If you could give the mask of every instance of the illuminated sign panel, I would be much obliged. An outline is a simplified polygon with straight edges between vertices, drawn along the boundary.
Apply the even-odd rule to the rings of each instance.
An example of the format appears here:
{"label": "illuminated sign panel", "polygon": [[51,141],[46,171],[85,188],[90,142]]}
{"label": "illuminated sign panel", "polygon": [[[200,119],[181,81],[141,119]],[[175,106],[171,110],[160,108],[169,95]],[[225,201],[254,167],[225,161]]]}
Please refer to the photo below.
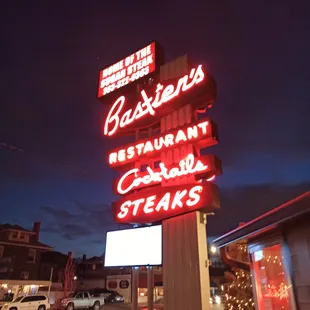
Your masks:
{"label": "illuminated sign panel", "polygon": [[204,183],[191,184],[167,187],[158,187],[145,190],[129,195],[122,199],[114,203],[113,208],[114,216],[116,223],[150,223],[158,221],[185,213],[197,210],[202,209],[206,212],[219,208],[218,187],[212,183],[208,182]]}
{"label": "illuminated sign panel", "polygon": [[139,79],[155,71],[156,67],[156,61],[155,56],[156,50],[156,46],[155,41],[149,45],[136,52],[112,65],[100,71],[98,93],[98,99],[116,90],[121,88],[126,85]]}
{"label": "illuminated sign panel", "polygon": [[133,143],[116,150],[112,150],[109,154],[109,163],[111,167],[117,167],[129,164],[141,158],[148,156],[154,156],[160,152],[165,151],[173,147],[177,147],[187,143],[199,143],[199,147],[205,147],[214,145],[218,143],[216,125],[208,119],[205,119],[189,125],[183,126],[177,129],[172,130],[168,133],[156,135],[152,137]]}
{"label": "illuminated sign panel", "polygon": [[177,82],[166,85],[157,84],[155,89],[151,91],[142,90],[135,102],[127,103],[126,96],[120,96],[113,104],[109,111],[103,127],[103,131],[104,135],[109,136],[143,127],[149,127],[153,123],[157,121],[162,117],[172,112],[176,109],[190,102],[193,107],[199,108],[207,105],[215,99],[216,91],[215,81],[208,75],[204,71],[200,64],[197,68],[193,68],[190,73],[180,78]]}
{"label": "illuminated sign panel", "polygon": [[[102,126],[103,135],[107,137],[116,137],[124,135],[136,135],[136,141],[116,148],[108,152],[109,167],[127,170],[121,172],[120,177],[113,182],[114,193],[123,196],[113,204],[113,212],[116,223],[152,223],[193,211],[198,210],[206,212],[219,208],[218,187],[210,181],[222,173],[220,160],[214,155],[199,156],[201,149],[218,144],[217,125],[209,119],[198,119],[198,113],[205,111],[211,107],[216,98],[216,84],[214,79],[201,64],[188,69],[188,61],[180,63],[176,60],[161,67],[164,62],[162,50],[157,43],[153,42],[147,46],[106,68],[100,71],[98,91],[98,99],[108,104],[108,110]],[[171,124],[169,118],[163,118],[171,115]],[[180,110],[180,114],[172,113]],[[155,133],[154,129],[159,131]]]}
{"label": "illuminated sign panel", "polygon": [[146,171],[142,172],[137,168],[134,168],[128,171],[114,183],[114,190],[116,194],[124,195],[129,193],[134,190],[145,187],[160,184],[164,180],[177,179],[189,175],[195,175],[199,179],[204,177],[213,180],[214,176],[221,173],[220,161],[214,155],[206,155],[199,158],[195,157],[190,153],[187,157],[180,161],[178,165],[174,165],[168,168],[162,163],[159,164],[159,168],[153,169],[147,166]]}

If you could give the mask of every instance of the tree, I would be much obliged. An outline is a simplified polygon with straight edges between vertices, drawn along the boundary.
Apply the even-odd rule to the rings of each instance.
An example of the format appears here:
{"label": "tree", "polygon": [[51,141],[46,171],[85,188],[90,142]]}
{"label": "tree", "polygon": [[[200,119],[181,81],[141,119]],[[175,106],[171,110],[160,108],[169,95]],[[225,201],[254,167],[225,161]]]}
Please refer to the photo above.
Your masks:
{"label": "tree", "polygon": [[231,266],[231,272],[228,272],[225,274],[227,279],[231,282],[226,291],[226,300],[225,309],[228,310],[236,310],[234,309],[243,310],[254,310],[255,306],[253,294],[253,290],[251,280],[251,275],[249,269],[249,259],[248,250],[246,242],[237,242],[230,245],[226,247],[226,255],[227,261]]}
{"label": "tree", "polygon": [[64,283],[63,288],[64,294],[64,298],[68,297],[69,294],[73,291],[74,291],[76,286],[75,281],[75,272],[76,270],[75,263],[72,257],[72,252],[69,252],[68,255],[68,259],[65,267],[64,276]]}
{"label": "tree", "polygon": [[253,297],[253,293],[251,281],[251,277],[250,272],[245,270],[239,269],[233,269],[232,272],[226,273],[226,277],[233,281],[229,286],[226,292],[226,297],[225,310],[234,310],[236,309],[241,310],[255,310],[255,306]]}
{"label": "tree", "polygon": [[75,291],[75,285],[76,287],[75,278],[75,274],[76,268],[74,260],[72,257],[72,252],[68,252],[68,257],[64,270],[63,291],[63,297],[60,299],[56,300],[55,304],[53,308],[59,310],[63,310],[63,305],[61,301],[63,299],[68,297],[71,292]]}

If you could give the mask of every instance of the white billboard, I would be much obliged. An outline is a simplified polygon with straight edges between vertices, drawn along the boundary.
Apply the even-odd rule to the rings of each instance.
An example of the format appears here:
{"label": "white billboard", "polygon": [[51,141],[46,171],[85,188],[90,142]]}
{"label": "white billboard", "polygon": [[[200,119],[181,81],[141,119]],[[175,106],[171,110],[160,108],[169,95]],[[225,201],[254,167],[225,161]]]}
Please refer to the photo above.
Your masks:
{"label": "white billboard", "polygon": [[147,227],[130,229],[107,232],[106,240],[105,259],[104,267],[133,266],[162,265],[162,229],[161,225]]}

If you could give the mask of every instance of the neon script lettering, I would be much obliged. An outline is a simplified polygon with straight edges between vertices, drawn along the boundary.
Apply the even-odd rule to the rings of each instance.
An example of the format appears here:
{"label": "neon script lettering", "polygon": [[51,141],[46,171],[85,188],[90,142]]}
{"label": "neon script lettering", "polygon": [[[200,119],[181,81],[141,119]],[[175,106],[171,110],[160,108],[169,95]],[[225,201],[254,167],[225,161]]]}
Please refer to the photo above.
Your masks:
{"label": "neon script lettering", "polygon": [[111,136],[116,133],[118,129],[123,128],[131,124],[147,115],[155,115],[157,109],[165,103],[167,103],[179,95],[186,92],[196,85],[202,82],[205,76],[201,64],[196,68],[192,69],[189,75],[186,75],[178,80],[177,85],[170,84],[164,87],[164,86],[158,83],[154,96],[148,96],[144,90],[141,91],[141,96],[142,100],[137,103],[135,107],[124,111],[125,100],[125,96],[119,97],[114,103],[109,112],[104,125],[104,135]]}
{"label": "neon script lettering", "polygon": [[139,169],[135,168],[130,170],[122,176],[118,182],[117,187],[117,192],[122,195],[127,193],[137,188],[160,183],[164,180],[174,179],[175,178],[207,171],[208,169],[208,165],[206,165],[200,160],[196,160],[193,154],[189,154],[186,158],[180,161],[178,167],[174,167],[169,169],[162,163],[159,164],[159,171],[154,171],[151,167],[146,167],[148,173],[143,176],[139,176],[140,172]]}
{"label": "neon script lettering", "polygon": [[158,212],[173,210],[177,208],[191,207],[196,205],[200,200],[200,194],[204,188],[200,185],[196,185],[189,189],[185,189],[177,191],[174,193],[166,192],[157,202],[157,195],[152,195],[145,198],[141,198],[133,201],[129,200],[124,202],[120,207],[120,211],[117,215],[117,218],[122,219],[126,218],[130,211],[131,215],[135,217],[139,213],[148,214]]}
{"label": "neon script lettering", "polygon": [[[212,137],[212,133],[211,122],[207,120],[204,120],[177,130],[172,131],[164,135],[159,135],[158,137],[152,138],[135,143],[123,148],[116,151],[112,151],[109,155],[109,163],[111,166],[115,166],[128,163],[133,161],[141,156],[150,155],[151,153],[163,151],[172,147],[181,145],[181,144],[194,142],[202,139]],[[215,138],[209,142],[211,146],[216,143]]]}

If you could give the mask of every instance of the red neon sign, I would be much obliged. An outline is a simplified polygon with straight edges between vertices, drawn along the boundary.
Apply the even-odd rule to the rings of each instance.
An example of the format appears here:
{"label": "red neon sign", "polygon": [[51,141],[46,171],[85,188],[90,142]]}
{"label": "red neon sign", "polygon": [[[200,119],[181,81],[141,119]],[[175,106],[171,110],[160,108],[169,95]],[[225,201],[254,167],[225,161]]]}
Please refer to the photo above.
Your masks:
{"label": "red neon sign", "polygon": [[124,195],[134,190],[145,187],[160,184],[164,180],[174,179],[189,175],[195,175],[200,178],[206,177],[208,181],[212,181],[215,175],[221,173],[221,169],[219,161],[214,155],[207,155],[196,159],[193,154],[189,154],[187,157],[180,161],[178,165],[167,168],[164,163],[160,163],[158,169],[152,169],[151,167],[147,167],[145,172],[140,172],[139,168],[134,168],[125,173],[122,177],[118,179],[115,183],[114,189],[117,194]]}
{"label": "red neon sign", "polygon": [[126,100],[125,96],[122,96],[117,99],[109,110],[107,117],[105,121],[103,131],[104,135],[111,136],[115,134],[122,129],[137,122],[139,120],[147,116],[155,116],[159,113],[158,109],[161,108],[161,114],[170,102],[178,96],[182,96],[203,82],[205,78],[205,74],[200,64],[197,68],[193,68],[188,75],[186,75],[177,81],[176,85],[170,84],[165,86],[158,84],[155,91],[155,94],[151,96],[147,95],[146,91],[142,90],[140,94],[141,96],[140,100],[133,106],[135,107],[126,108],[125,104]]}
{"label": "red neon sign", "polygon": [[116,167],[134,162],[140,158],[148,156],[154,156],[160,152],[165,151],[173,147],[177,147],[186,143],[199,143],[199,147],[205,147],[214,145],[218,143],[216,128],[216,124],[207,119],[169,131],[169,133],[162,134],[130,144],[119,149],[113,150],[109,153],[109,163],[111,167]]}
{"label": "red neon sign", "polygon": [[219,201],[218,188],[214,183],[206,182],[208,183],[203,183],[166,187],[158,187],[142,191],[129,195],[113,204],[113,208],[115,220],[118,223],[152,223],[171,217],[197,210],[202,209],[206,212],[219,208]]}
{"label": "red neon sign", "polygon": [[99,80],[98,95],[98,99],[114,91],[151,73],[154,72],[156,67],[155,52],[156,46],[154,42],[149,45],[136,52],[112,65],[100,71]]}

